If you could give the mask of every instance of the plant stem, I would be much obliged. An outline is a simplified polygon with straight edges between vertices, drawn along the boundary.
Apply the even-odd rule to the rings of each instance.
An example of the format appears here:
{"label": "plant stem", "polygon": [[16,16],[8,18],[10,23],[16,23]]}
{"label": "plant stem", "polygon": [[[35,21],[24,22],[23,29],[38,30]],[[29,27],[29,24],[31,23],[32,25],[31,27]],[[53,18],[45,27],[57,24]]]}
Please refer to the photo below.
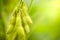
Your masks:
{"label": "plant stem", "polygon": [[30,11],[33,1],[34,0],[31,0],[30,3],[28,10]]}

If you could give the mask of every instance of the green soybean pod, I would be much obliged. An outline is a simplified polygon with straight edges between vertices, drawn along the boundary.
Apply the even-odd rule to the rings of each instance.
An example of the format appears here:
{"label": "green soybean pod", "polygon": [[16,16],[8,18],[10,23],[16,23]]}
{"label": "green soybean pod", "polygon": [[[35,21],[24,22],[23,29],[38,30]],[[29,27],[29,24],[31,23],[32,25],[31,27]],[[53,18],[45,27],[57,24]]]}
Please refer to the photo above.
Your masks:
{"label": "green soybean pod", "polygon": [[14,24],[15,22],[15,17],[14,14],[11,18],[10,16],[10,24]]}
{"label": "green soybean pod", "polygon": [[15,40],[15,38],[17,34],[17,28],[14,30],[12,30],[14,31],[9,34],[7,34],[7,40]]}
{"label": "green soybean pod", "polygon": [[30,29],[28,24],[27,24],[25,25],[24,26],[25,32],[28,33],[30,32]]}
{"label": "green soybean pod", "polygon": [[16,21],[16,26],[20,26],[21,24],[21,15],[20,10],[18,14],[17,12]]}
{"label": "green soybean pod", "polygon": [[32,24],[32,20],[28,14],[26,17],[26,20],[28,24]]}
{"label": "green soybean pod", "polygon": [[21,26],[19,27],[18,27],[17,31],[18,29],[18,34],[24,36],[25,35],[24,30],[25,29]]}
{"label": "green soybean pod", "polygon": [[23,27],[27,22],[26,23],[26,18],[23,12],[22,13],[21,15],[23,16],[21,16],[22,22]]}
{"label": "green soybean pod", "polygon": [[11,23],[7,29],[7,34],[11,33],[13,29],[13,25]]}
{"label": "green soybean pod", "polygon": [[23,27],[21,26],[19,27],[18,27],[17,31],[18,29],[17,35],[18,33],[18,37],[17,40],[25,40],[25,32]]}
{"label": "green soybean pod", "polygon": [[26,21],[26,18],[23,12],[22,15],[22,20],[24,29],[27,34],[30,30],[28,25]]}
{"label": "green soybean pod", "polygon": [[16,27],[19,29],[17,29],[19,36],[20,34],[24,35],[24,29],[22,25],[21,13],[20,10],[18,14],[17,12],[16,21]]}
{"label": "green soybean pod", "polygon": [[24,1],[22,5],[22,10],[24,14],[26,17],[27,22],[28,24],[32,24],[32,21],[30,17],[28,12],[28,8],[26,4],[25,3]]}
{"label": "green soybean pod", "polygon": [[28,8],[25,2],[22,2],[22,10],[25,15],[26,15],[30,14],[28,12]]}
{"label": "green soybean pod", "polygon": [[10,20],[8,25],[7,32],[8,33],[12,32],[13,28],[14,28],[15,20],[15,14],[13,14],[12,16],[11,14]]}
{"label": "green soybean pod", "polygon": [[23,26],[19,26],[21,27],[18,27],[17,31],[18,29],[18,40],[25,40],[25,36],[26,38],[25,33]]}

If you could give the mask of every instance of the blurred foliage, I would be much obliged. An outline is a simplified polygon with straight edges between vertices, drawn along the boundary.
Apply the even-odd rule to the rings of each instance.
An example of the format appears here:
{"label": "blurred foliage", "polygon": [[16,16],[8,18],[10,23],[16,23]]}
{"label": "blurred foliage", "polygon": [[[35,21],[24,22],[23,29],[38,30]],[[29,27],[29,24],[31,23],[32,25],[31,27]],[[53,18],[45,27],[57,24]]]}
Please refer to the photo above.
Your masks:
{"label": "blurred foliage", "polygon": [[[32,7],[30,11],[30,15],[33,21],[33,23],[30,28],[30,30],[31,30],[29,34],[27,34],[27,40],[60,40],[60,0],[34,0],[32,6]],[[8,0],[10,1],[6,0],[0,0],[1,5],[0,8],[1,9],[2,7],[2,10],[0,10],[2,12],[0,14],[1,14],[3,14],[5,18],[4,17],[4,20],[3,19],[2,21],[1,15],[0,16],[0,40],[5,40],[3,39],[5,35],[4,30],[5,32],[4,27],[3,21],[4,21],[5,19],[6,23],[8,23],[9,17],[9,16],[14,8],[18,2],[20,0]],[[26,4],[27,2],[28,8],[29,6],[30,0],[25,0]],[[6,3],[6,1],[7,1],[7,2]]]}

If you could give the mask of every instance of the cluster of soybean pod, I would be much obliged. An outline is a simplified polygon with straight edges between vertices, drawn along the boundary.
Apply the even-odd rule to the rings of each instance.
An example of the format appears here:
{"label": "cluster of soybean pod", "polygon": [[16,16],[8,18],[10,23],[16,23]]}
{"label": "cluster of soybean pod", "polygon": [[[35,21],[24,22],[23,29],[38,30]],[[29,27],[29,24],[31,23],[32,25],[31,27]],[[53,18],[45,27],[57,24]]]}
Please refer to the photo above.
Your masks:
{"label": "cluster of soybean pod", "polygon": [[29,25],[32,24],[32,21],[29,15],[29,11],[27,6],[25,2],[22,0],[20,0],[19,4],[17,6],[13,11],[12,15],[10,17],[9,25],[7,29],[7,33],[6,31],[7,35],[7,40],[26,40],[26,33],[30,32]]}

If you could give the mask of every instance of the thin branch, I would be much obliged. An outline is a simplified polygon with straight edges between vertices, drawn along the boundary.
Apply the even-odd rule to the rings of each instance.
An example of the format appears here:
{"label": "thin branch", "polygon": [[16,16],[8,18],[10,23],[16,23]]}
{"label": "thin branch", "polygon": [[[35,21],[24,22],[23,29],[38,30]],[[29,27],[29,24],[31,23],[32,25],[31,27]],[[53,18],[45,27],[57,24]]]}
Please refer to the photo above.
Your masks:
{"label": "thin branch", "polygon": [[30,11],[33,1],[34,0],[31,0],[28,10]]}

